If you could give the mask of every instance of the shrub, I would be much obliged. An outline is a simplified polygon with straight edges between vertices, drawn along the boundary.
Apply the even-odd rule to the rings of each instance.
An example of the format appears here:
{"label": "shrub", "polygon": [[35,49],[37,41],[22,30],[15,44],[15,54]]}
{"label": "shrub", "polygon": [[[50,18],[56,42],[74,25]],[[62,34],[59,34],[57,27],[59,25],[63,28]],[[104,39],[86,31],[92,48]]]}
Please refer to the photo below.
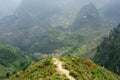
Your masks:
{"label": "shrub", "polygon": [[19,74],[14,75],[18,78],[19,76]]}
{"label": "shrub", "polygon": [[22,70],[25,71],[29,65],[27,64],[24,65]]}
{"label": "shrub", "polygon": [[77,71],[76,73],[73,69],[72,71],[71,69],[70,74],[71,75],[74,77],[77,77],[78,76]]}
{"label": "shrub", "polygon": [[10,73],[8,71],[6,74],[6,78],[9,78],[10,77]]}

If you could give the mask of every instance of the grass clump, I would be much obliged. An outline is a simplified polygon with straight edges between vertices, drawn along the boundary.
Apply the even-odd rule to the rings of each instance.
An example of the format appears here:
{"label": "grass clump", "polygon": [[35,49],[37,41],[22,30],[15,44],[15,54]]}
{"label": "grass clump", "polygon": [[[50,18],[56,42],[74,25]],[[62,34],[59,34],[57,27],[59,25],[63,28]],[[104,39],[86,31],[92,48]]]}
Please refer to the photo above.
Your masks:
{"label": "grass clump", "polygon": [[[68,55],[70,56],[67,56],[57,57],[59,60],[63,62],[63,68],[66,68],[64,69],[69,70],[71,76],[73,77],[77,80],[120,80],[120,77],[113,73],[97,65],[91,61],[91,60],[80,57],[72,56]],[[69,80],[66,76],[59,73],[56,69],[56,67],[53,63],[52,57],[49,57],[40,61],[30,65],[25,71],[22,71],[10,77],[9,80]]]}

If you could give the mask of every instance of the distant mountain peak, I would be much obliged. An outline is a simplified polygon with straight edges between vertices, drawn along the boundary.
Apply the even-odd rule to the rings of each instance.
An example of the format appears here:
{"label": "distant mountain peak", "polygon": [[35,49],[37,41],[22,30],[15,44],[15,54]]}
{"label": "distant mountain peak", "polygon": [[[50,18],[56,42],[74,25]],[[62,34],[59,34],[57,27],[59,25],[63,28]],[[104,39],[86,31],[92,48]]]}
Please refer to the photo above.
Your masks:
{"label": "distant mountain peak", "polygon": [[91,3],[87,5],[82,8],[79,13],[82,15],[88,15],[92,16],[97,15],[99,14],[97,9],[95,5],[92,3]]}
{"label": "distant mountain peak", "polygon": [[101,23],[100,20],[99,12],[98,11],[96,7],[93,3],[91,3],[87,5],[82,8],[79,12],[75,20],[71,26],[71,30],[73,30],[71,31],[78,30],[79,32],[80,28],[85,27],[97,27],[95,26],[99,27]]}

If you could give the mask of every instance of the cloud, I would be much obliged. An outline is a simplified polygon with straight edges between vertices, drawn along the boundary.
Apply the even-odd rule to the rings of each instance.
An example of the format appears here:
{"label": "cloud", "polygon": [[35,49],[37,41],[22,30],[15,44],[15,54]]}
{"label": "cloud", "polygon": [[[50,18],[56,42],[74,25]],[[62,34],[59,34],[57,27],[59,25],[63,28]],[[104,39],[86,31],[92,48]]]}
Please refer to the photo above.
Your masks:
{"label": "cloud", "polygon": [[[15,10],[19,5],[22,2],[22,0],[0,0],[0,17],[2,13],[2,15],[8,15],[14,12]],[[89,2],[95,3],[97,6],[101,7],[101,6],[103,6],[103,4],[110,0],[65,0],[65,1],[72,1],[75,2],[75,6],[76,4],[81,5],[81,8],[83,5],[88,4]],[[48,0],[48,3],[49,3],[49,1],[52,1],[52,0]],[[76,3],[78,1],[79,3]],[[34,0],[32,0],[33,2]],[[29,1],[29,0],[28,0]],[[38,0],[39,1],[39,0]],[[41,0],[42,1],[42,0]],[[44,0],[43,0],[44,1]],[[53,0],[54,1],[54,0]],[[62,0],[61,0],[62,1]],[[64,1],[64,0],[63,1]]]}
{"label": "cloud", "polygon": [[10,0],[14,3],[12,4],[18,4],[23,0]]}
{"label": "cloud", "polygon": [[20,3],[22,0],[0,0],[0,17],[3,16],[5,16],[11,14],[15,11],[16,7],[18,7]]}

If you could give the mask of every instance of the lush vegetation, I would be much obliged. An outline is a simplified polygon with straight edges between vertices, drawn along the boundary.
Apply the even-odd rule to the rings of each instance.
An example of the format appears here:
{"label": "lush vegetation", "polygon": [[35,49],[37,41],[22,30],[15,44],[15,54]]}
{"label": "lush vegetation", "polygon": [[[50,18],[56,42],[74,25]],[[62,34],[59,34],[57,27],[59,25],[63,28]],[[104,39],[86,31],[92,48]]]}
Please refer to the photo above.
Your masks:
{"label": "lush vegetation", "polygon": [[[35,63],[28,63],[32,60],[31,57],[32,54],[32,58],[34,57],[38,59],[51,55],[61,55],[63,56],[72,54],[73,55],[81,56],[82,55],[86,57],[93,58],[97,51],[97,54],[94,59],[96,63],[97,63],[119,74],[120,74],[119,54],[120,46],[119,42],[120,36],[119,38],[120,31],[119,26],[113,30],[111,32],[110,36],[106,38],[104,38],[100,45],[99,45],[101,37],[103,37],[107,35],[111,29],[113,25],[119,21],[119,9],[115,9],[116,14],[114,16],[111,12],[115,12],[114,11],[110,11],[110,15],[112,18],[108,18],[107,14],[109,14],[109,10],[104,9],[108,12],[107,13],[103,11],[103,9],[99,10],[98,10],[94,4],[89,4],[85,6],[81,9],[81,10],[74,8],[79,6],[78,4],[74,5],[70,1],[74,2],[74,0],[68,1],[70,0],[66,0],[64,3],[62,0],[51,3],[52,1],[48,4],[46,1],[30,0],[24,0],[21,4],[17,9],[14,14],[0,19],[0,42],[4,42],[0,44],[0,79],[7,77],[7,78],[14,79],[26,80],[27,79],[37,79],[40,77],[43,79],[47,80],[52,79],[50,80],[59,79],[68,79],[63,75],[61,75],[55,71],[55,66],[51,63],[51,58],[45,59],[39,62]],[[88,78],[92,80],[95,79],[99,80],[100,79],[106,80],[113,79],[118,79],[118,76],[101,67],[100,67],[89,60],[83,59],[85,58],[81,58],[70,56],[66,56],[68,57],[57,57],[60,59],[65,62],[64,66],[65,68],[70,70],[70,74],[77,79],[83,79],[88,80]],[[18,73],[15,71],[23,69],[22,70],[22,71]],[[46,7],[42,6],[46,4]],[[11,45],[6,45],[6,44],[10,44]],[[115,19],[114,18],[117,18],[117,20]],[[96,49],[97,46],[97,50],[94,49]],[[31,64],[31,66],[28,65]]]}
{"label": "lush vegetation", "polygon": [[94,56],[94,61],[102,66],[103,66],[112,71],[118,73],[116,74],[120,74],[120,70],[119,72],[120,66],[120,62],[119,64],[120,60],[120,25],[119,23],[118,27],[114,28],[109,35],[109,37],[107,37],[103,38],[103,39],[101,43],[97,48],[97,53],[95,57]]}
{"label": "lush vegetation", "polygon": [[[93,79],[100,80],[119,80],[120,78],[120,77],[119,77],[115,74],[95,64],[91,61],[87,59],[81,57],[71,56],[64,56],[60,57],[56,57],[64,63],[63,66],[66,69],[70,71],[70,75],[74,77],[77,80],[95,80]],[[53,63],[52,61],[52,57],[48,57],[48,58],[42,60],[36,63],[32,63],[31,66],[30,66],[24,71],[20,71],[22,72],[17,73],[9,78],[11,80],[29,80],[27,79],[31,80],[35,79],[38,80],[36,79],[49,80],[69,80],[66,77],[66,76],[60,74],[56,71],[56,67]]]}
{"label": "lush vegetation", "polygon": [[66,63],[63,65],[65,69],[68,69],[69,70],[71,75],[74,77],[75,77],[76,80],[81,80],[79,79],[84,80],[95,80],[93,79],[100,80],[111,80],[111,79],[115,80],[113,79],[118,80],[120,79],[116,74],[112,73],[109,71],[93,63],[91,60],[80,57],[72,56],[67,56],[59,58]]}
{"label": "lush vegetation", "polygon": [[[76,48],[75,53],[80,55],[85,53],[91,57],[88,52],[92,52],[91,50],[97,46],[97,43],[100,38],[105,35],[109,32],[110,28],[106,27],[103,28],[102,24],[106,25],[102,22],[100,14],[95,5],[94,4],[90,4],[82,8],[79,12],[79,13],[72,8],[71,9],[72,4],[68,9],[67,5],[65,8],[65,12],[63,8],[63,14],[60,14],[60,12],[56,12],[56,10],[59,10],[59,7],[56,7],[55,11],[52,12],[51,9],[53,6],[49,5],[49,6],[44,7],[43,6],[44,10],[40,8],[35,8],[38,7],[31,3],[32,2],[37,3],[35,4],[41,7],[43,5],[38,5],[38,2],[42,2],[40,1],[34,0],[36,1],[30,1],[26,0],[28,1],[23,1],[18,9],[15,14],[12,15],[4,18],[2,19],[0,19],[0,41],[13,45],[20,48],[20,49],[29,53],[39,53],[46,54],[57,53],[66,50],[68,54],[69,53]],[[50,10],[46,10],[47,7],[50,8]],[[92,58],[94,55],[95,54],[92,54]],[[62,7],[66,5],[61,5]],[[57,3],[59,2],[54,1]],[[35,16],[31,15],[34,14]],[[61,53],[63,54],[67,53],[65,52],[66,53]],[[25,10],[26,12],[23,11]],[[74,15],[77,14],[79,15]]]}
{"label": "lush vegetation", "polygon": [[56,71],[56,68],[54,64],[53,66],[52,59],[53,58],[49,57],[47,58],[35,63],[32,63],[31,66],[30,66],[25,70],[15,74],[16,75],[11,76],[9,80],[17,80],[15,79],[20,80],[29,80],[27,79],[32,80],[34,79],[35,80],[39,79],[46,80],[69,80],[65,77],[67,76],[61,75]]}
{"label": "lush vegetation", "polygon": [[13,73],[15,71],[21,70],[25,64],[29,64],[29,62],[31,62],[32,59],[33,61],[32,57],[31,57],[26,53],[23,51],[22,51],[19,49],[9,45],[3,44],[5,43],[0,43],[0,79],[7,77]]}

